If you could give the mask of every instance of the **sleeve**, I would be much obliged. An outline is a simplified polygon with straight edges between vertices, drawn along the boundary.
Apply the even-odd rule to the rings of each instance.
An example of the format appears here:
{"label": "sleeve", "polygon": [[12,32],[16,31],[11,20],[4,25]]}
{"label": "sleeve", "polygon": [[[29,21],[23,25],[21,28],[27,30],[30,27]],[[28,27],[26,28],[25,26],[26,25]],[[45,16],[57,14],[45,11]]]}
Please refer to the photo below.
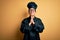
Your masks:
{"label": "sleeve", "polygon": [[22,20],[21,28],[20,29],[22,33],[26,33],[30,31],[32,29],[29,27],[32,27],[28,25],[30,24],[28,23],[24,20],[23,22]]}
{"label": "sleeve", "polygon": [[37,23],[36,21],[34,25],[34,30],[37,32],[41,32],[39,33],[43,32],[44,26],[40,18]]}

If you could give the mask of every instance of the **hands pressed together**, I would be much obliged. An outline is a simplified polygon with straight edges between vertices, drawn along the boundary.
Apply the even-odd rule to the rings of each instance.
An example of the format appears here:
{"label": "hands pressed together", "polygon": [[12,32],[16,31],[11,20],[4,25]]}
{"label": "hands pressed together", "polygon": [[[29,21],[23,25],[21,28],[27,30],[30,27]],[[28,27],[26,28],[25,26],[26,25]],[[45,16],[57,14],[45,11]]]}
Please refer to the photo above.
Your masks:
{"label": "hands pressed together", "polygon": [[32,15],[30,20],[29,27],[31,24],[35,24],[35,23],[33,19],[34,17],[33,18]]}

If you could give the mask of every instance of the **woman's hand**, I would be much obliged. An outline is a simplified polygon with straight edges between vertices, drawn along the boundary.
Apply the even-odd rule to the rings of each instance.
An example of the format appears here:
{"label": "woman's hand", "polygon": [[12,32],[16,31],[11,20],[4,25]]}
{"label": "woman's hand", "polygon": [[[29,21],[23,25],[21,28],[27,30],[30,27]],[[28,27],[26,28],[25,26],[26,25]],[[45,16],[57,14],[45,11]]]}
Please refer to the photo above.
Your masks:
{"label": "woman's hand", "polygon": [[35,17],[31,17],[31,19],[29,25],[34,24],[35,24],[34,20],[32,19]]}

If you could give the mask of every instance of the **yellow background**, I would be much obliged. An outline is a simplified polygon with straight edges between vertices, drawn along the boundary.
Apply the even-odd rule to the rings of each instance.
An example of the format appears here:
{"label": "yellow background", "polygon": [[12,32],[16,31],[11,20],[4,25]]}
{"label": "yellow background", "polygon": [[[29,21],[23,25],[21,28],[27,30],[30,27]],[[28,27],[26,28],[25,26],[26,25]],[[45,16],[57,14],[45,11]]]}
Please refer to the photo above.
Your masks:
{"label": "yellow background", "polygon": [[0,16],[1,16],[0,25],[1,23],[0,30],[0,40],[22,40],[23,39],[23,35],[20,31],[19,29],[21,24],[21,21],[28,16],[28,12],[27,3],[31,1],[37,2],[36,3],[38,6],[36,14],[37,17],[41,18],[44,24],[45,28],[43,32],[43,33],[40,34],[41,38],[41,40],[60,40],[60,0],[2,0],[0,1],[1,5],[1,9],[0,7],[1,11]]}

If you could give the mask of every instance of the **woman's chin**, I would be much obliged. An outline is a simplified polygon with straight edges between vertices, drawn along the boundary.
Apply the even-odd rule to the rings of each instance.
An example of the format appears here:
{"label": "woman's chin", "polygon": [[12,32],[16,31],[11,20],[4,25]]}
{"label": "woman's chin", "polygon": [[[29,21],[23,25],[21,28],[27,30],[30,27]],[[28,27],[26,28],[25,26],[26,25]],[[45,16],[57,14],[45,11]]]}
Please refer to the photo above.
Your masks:
{"label": "woman's chin", "polygon": [[35,15],[30,15],[33,16]]}

